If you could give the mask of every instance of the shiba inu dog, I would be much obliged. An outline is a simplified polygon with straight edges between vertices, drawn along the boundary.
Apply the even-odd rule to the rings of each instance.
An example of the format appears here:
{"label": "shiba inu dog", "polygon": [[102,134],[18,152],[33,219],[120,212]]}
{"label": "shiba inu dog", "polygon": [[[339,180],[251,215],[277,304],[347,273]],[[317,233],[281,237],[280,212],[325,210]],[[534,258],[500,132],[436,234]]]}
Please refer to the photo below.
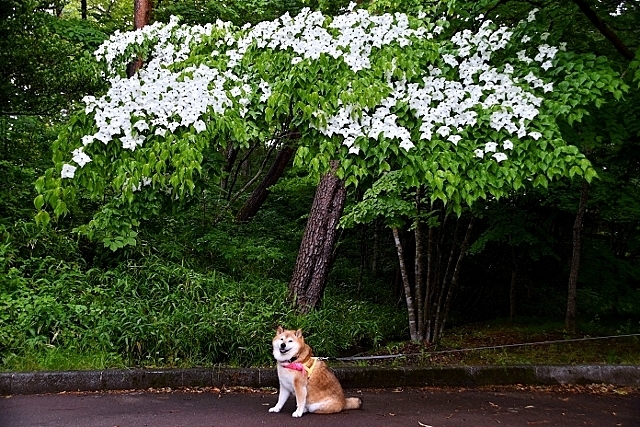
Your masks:
{"label": "shiba inu dog", "polygon": [[340,412],[346,409],[360,409],[363,401],[359,398],[345,398],[342,388],[337,379],[324,362],[313,357],[311,348],[305,343],[301,330],[285,330],[279,326],[276,335],[272,341],[274,358],[277,362],[277,369],[280,387],[277,405],[269,409],[269,412],[279,412],[291,394],[295,394],[297,408],[292,417],[300,417],[306,412],[327,414]]}

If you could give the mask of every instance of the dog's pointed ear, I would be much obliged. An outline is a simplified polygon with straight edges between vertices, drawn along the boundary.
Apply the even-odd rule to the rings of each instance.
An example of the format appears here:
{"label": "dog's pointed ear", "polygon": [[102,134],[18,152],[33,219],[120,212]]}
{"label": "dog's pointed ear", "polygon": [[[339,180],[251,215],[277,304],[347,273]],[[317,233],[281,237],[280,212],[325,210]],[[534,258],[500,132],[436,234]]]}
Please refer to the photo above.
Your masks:
{"label": "dog's pointed ear", "polygon": [[277,329],[277,335],[278,335],[282,334],[284,330],[283,330],[282,326],[278,326]]}
{"label": "dog's pointed ear", "polygon": [[296,329],[295,336],[298,338],[302,338],[303,336],[302,329],[298,329],[297,331]]}

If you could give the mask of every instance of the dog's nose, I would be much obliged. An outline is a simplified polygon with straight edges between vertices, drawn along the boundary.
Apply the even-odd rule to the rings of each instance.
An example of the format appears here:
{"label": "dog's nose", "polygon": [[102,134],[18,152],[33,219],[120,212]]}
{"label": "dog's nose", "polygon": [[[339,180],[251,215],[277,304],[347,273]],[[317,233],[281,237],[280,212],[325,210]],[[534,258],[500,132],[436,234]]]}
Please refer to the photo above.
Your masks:
{"label": "dog's nose", "polygon": [[282,349],[286,348],[286,342],[285,344],[284,342],[280,344],[280,346]]}

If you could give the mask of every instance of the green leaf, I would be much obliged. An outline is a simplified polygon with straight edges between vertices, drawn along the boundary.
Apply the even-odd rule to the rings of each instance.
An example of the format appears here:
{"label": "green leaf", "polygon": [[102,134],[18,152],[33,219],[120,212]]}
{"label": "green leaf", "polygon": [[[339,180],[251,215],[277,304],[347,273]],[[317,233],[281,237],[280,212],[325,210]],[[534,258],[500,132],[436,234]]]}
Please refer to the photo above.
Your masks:
{"label": "green leaf", "polygon": [[573,178],[575,174],[582,175],[582,170],[580,167],[576,166],[572,166],[569,171],[569,177]]}
{"label": "green leaf", "polygon": [[593,179],[593,178],[597,177],[597,173],[594,168],[590,168],[585,171],[584,178],[590,183]]}
{"label": "green leaf", "polygon": [[40,210],[36,215],[35,218],[36,224],[43,226],[47,226],[50,222],[50,216],[48,212]]}
{"label": "green leaf", "polygon": [[536,187],[543,186],[541,187],[547,188],[548,186],[548,181],[545,175],[540,174],[535,178],[533,182],[533,186]]}
{"label": "green leaf", "polygon": [[41,194],[35,198],[34,203],[36,209],[40,210],[44,204],[44,196]]}

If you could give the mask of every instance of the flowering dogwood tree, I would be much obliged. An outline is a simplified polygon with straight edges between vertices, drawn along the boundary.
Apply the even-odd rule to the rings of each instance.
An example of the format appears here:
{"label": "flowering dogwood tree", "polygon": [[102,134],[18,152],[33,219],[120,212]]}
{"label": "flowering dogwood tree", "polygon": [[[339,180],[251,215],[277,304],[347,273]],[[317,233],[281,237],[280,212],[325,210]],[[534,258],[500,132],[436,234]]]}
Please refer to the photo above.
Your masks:
{"label": "flowering dogwood tree", "polygon": [[[98,59],[104,62],[110,88],[103,96],[84,98],[84,108],[73,117],[53,147],[55,166],[37,181],[36,207],[51,206],[56,216],[67,213],[67,201],[76,197],[78,189],[93,199],[108,200],[84,231],[91,235],[99,230],[104,243],[114,248],[135,243],[136,221],[153,213],[154,204],[161,196],[177,200],[188,196],[208,154],[233,146],[246,147],[255,140],[277,145],[295,133],[298,146],[295,163],[321,175],[337,163],[336,175],[348,185],[363,184],[395,170],[401,186],[426,188],[430,199],[444,201],[457,212],[481,198],[504,196],[528,183],[545,186],[551,178],[578,175],[591,179],[595,174],[586,158],[562,139],[557,120],[580,120],[584,103],[599,101],[606,90],[620,96],[622,87],[605,61],[594,57],[580,57],[547,43],[547,34],[536,32],[535,13],[512,29],[485,21],[477,31],[452,32],[447,22],[424,15],[410,16],[401,13],[374,15],[352,6],[343,15],[329,16],[306,9],[299,14],[240,28],[221,21],[203,26],[183,26],[174,18],[168,24],[156,23],[134,32],[116,33],[95,52]],[[145,66],[131,79],[124,75],[125,65],[134,58],[144,58]],[[47,222],[50,216],[43,209],[37,219]]]}

